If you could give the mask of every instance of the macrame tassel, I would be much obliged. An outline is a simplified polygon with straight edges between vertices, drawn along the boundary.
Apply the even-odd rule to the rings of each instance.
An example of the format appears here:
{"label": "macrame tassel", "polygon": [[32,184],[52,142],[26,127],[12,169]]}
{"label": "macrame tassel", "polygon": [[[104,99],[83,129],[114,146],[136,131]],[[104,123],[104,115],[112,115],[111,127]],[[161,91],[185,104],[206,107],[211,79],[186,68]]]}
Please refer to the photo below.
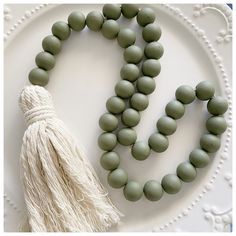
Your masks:
{"label": "macrame tassel", "polygon": [[25,200],[28,212],[28,223],[32,232],[95,232],[104,231],[112,225],[118,223],[122,214],[117,210],[108,197],[95,172],[85,156],[81,149],[64,126],[63,122],[57,118],[53,106],[52,98],[49,92],[42,87],[33,85],[25,87],[21,94],[19,103],[25,117],[28,126],[23,138],[23,143],[20,157],[21,161]]}

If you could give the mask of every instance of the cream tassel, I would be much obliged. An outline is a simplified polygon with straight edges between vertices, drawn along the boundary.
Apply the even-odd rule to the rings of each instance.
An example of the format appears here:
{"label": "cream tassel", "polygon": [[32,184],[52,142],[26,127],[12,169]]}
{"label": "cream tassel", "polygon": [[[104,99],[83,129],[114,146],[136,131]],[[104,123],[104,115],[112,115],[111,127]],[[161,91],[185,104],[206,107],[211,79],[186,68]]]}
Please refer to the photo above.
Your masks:
{"label": "cream tassel", "polygon": [[64,126],[63,122],[56,117],[51,95],[48,91],[41,87],[32,85],[24,88],[21,94],[19,103],[25,117],[28,127],[24,135],[20,159],[22,168],[22,176],[24,188],[24,194],[28,212],[28,221],[31,232],[97,232],[104,231],[112,225],[118,223],[122,214],[117,210],[108,197],[107,193],[101,184],[95,172],[82,151],[74,139]]}

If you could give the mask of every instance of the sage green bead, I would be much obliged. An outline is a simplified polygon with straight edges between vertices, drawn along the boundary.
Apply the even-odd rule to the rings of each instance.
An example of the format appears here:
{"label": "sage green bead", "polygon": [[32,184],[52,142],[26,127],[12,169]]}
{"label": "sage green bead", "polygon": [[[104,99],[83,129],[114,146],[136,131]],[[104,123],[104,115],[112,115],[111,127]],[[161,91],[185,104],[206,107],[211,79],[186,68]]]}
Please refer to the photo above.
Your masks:
{"label": "sage green bead", "polygon": [[151,94],[155,89],[156,88],[156,84],[153,78],[147,76],[144,76],[140,77],[137,81],[136,86],[139,92],[144,94],[147,95]]}
{"label": "sage green bead", "polygon": [[149,145],[145,142],[141,141],[137,141],[139,142],[135,142],[135,143],[132,147],[132,152],[131,150],[132,155],[136,160],[140,160],[141,161],[146,159],[150,154],[150,149]]}
{"label": "sage green bead", "polygon": [[149,104],[148,97],[145,95],[141,93],[136,93],[131,97],[130,102],[131,107],[137,110],[137,111],[141,111],[145,110],[148,106]]}
{"label": "sage green bead", "polygon": [[123,16],[129,19],[133,18],[134,17],[138,14],[139,10],[138,6],[134,4],[122,4],[121,7],[121,9]]}
{"label": "sage green bead", "polygon": [[169,175],[165,175],[162,179],[161,184],[165,192],[169,194],[175,194],[179,192],[181,188],[182,184],[180,179],[179,178],[179,177],[174,174],[167,174]]}
{"label": "sage green bead", "polygon": [[177,124],[175,120],[172,118],[168,116],[164,116],[162,117],[158,119],[160,120],[158,120],[156,125],[158,130],[159,130],[159,132],[165,135],[171,135],[175,132],[177,128]]}
{"label": "sage green bead", "polygon": [[196,87],[196,95],[198,99],[203,100],[207,100],[213,97],[215,92],[215,89],[212,83],[208,81],[202,81],[204,82],[200,82]]}
{"label": "sage green bead", "polygon": [[181,85],[183,86],[178,87],[175,94],[177,100],[178,100],[184,104],[188,104],[194,101],[195,97],[195,93],[194,89],[190,86],[186,85]]}
{"label": "sage green bead", "polygon": [[162,45],[158,42],[150,42],[152,43],[148,43],[145,47],[144,52],[145,56],[149,59],[155,59],[157,60],[161,58],[164,53],[164,49]]}
{"label": "sage green bead", "polygon": [[140,47],[133,45],[125,49],[124,54],[123,53],[125,61],[128,63],[138,64],[141,61],[143,57],[143,52]]}
{"label": "sage green bead", "polygon": [[124,98],[128,98],[132,96],[134,94],[135,90],[134,85],[130,82],[126,80],[122,80],[118,82],[115,87],[115,91],[118,96]]}
{"label": "sage green bead", "polygon": [[93,11],[89,13],[86,18],[86,23],[89,29],[93,31],[98,31],[100,30],[102,26],[104,21],[104,17],[103,16],[100,12],[96,11]]}
{"label": "sage green bead", "polygon": [[182,181],[187,182],[191,182],[196,178],[197,174],[197,172],[195,168],[191,163],[187,162],[182,162],[184,163],[180,163],[177,168],[177,175]]}
{"label": "sage green bead", "polygon": [[106,170],[113,170],[117,168],[118,168],[118,167],[120,163],[120,158],[118,154],[116,152],[112,151],[110,152],[106,152],[101,156],[100,161],[101,166]]}
{"label": "sage green bead", "polygon": [[204,150],[198,148],[196,149],[195,149],[191,152],[189,156],[189,160],[193,166],[194,165],[197,168],[202,168],[208,165],[210,161],[210,157],[209,156]]}
{"label": "sage green bead", "polygon": [[68,23],[71,28],[76,31],[80,31],[84,29],[85,25],[85,17],[83,13],[79,11],[75,11],[71,13],[68,18]]}
{"label": "sage green bead", "polygon": [[56,37],[52,35],[49,35],[45,37],[42,42],[42,46],[44,50],[45,51],[50,53],[54,55],[58,54],[61,50],[61,41]]}
{"label": "sage green bead", "polygon": [[38,54],[37,55],[35,59],[36,64],[38,67],[48,71],[49,70],[51,70],[55,65],[55,57],[51,54],[47,52],[41,52]]}
{"label": "sage green bead", "polygon": [[106,151],[110,151],[114,149],[117,143],[117,139],[115,134],[111,133],[105,132],[101,134],[98,138],[98,144],[101,149]]}
{"label": "sage green bead", "polygon": [[112,171],[108,174],[108,182],[111,187],[116,188],[120,188],[124,186],[127,182],[128,181],[128,177],[127,173],[122,169],[118,168]]}
{"label": "sage green bead", "polygon": [[125,104],[124,100],[116,96],[113,96],[108,99],[106,103],[106,107],[108,111],[114,114],[118,114],[122,113],[125,109]]}
{"label": "sage green bead", "polygon": [[49,80],[49,77],[48,72],[42,69],[38,68],[35,68],[31,70],[28,77],[29,77],[29,81],[32,83],[30,84],[42,86],[46,86]]}
{"label": "sage green bead", "polygon": [[149,43],[155,41],[159,40],[161,36],[162,30],[161,32],[161,28],[157,25],[158,24],[152,23],[147,25],[143,28],[142,35],[144,40]]}
{"label": "sage green bead", "polygon": [[143,189],[144,194],[147,199],[151,201],[156,201],[160,200],[163,195],[163,189],[160,183],[154,180],[150,180],[146,182]]}
{"label": "sage green bead", "polygon": [[222,115],[227,111],[228,107],[228,103],[226,99],[220,96],[216,96],[212,98],[208,101],[207,106],[208,111],[213,115]]}
{"label": "sage green bead", "polygon": [[121,6],[117,4],[105,4],[103,7],[103,14],[107,19],[111,19],[116,20],[120,17],[121,13]]}
{"label": "sage green bead", "polygon": [[227,128],[227,124],[225,119],[221,116],[213,116],[209,118],[206,123],[206,127],[209,132],[216,135],[220,135],[220,134],[224,133]]}
{"label": "sage green bead", "polygon": [[150,8],[144,7],[146,8],[143,8],[138,12],[137,17],[137,21],[139,25],[144,27],[145,26],[148,24],[153,23],[155,20],[155,12]]}
{"label": "sage green bead", "polygon": [[212,134],[205,134],[203,135],[202,136],[200,140],[200,144],[201,148],[205,150],[205,151],[209,153],[213,153],[217,151],[220,147],[221,143],[220,138]]}
{"label": "sage green bead", "polygon": [[179,119],[183,116],[185,112],[185,108],[183,104],[180,102],[176,100],[174,100],[170,102],[166,105],[165,110],[166,114],[174,119]]}
{"label": "sage green bead", "polygon": [[143,190],[141,186],[138,182],[134,181],[128,181],[123,190],[124,195],[127,200],[135,202],[136,201],[137,201],[141,198],[143,194]]}
{"label": "sage green bead", "polygon": [[116,38],[119,32],[120,28],[118,23],[114,20],[108,20],[103,23],[101,31],[104,37],[109,38],[107,39],[112,39]]}
{"label": "sage green bead", "polygon": [[137,80],[139,76],[139,68],[134,64],[128,64],[124,65],[121,69],[120,74],[122,78],[122,79],[129,80],[131,82],[133,82]]}
{"label": "sage green bead", "polygon": [[106,131],[110,132],[115,130],[118,126],[118,120],[115,115],[108,113],[106,113],[102,115],[99,120],[99,124],[100,128],[104,130],[105,131]]}
{"label": "sage green bead", "polygon": [[168,138],[160,133],[153,133],[149,138],[148,143],[149,141],[149,146],[150,146],[153,151],[154,149],[154,151],[159,153],[163,152],[168,148],[169,144]]}
{"label": "sage green bead", "polygon": [[61,40],[64,40],[68,39],[71,33],[70,26],[69,28],[68,24],[62,21],[57,21],[59,22],[54,23],[52,27],[52,34],[57,37]]}
{"label": "sage green bead", "polygon": [[124,128],[120,130],[119,131],[117,135],[117,138],[119,143],[125,146],[128,146],[134,144],[137,138],[137,136],[136,131],[130,128]]}
{"label": "sage green bead", "polygon": [[152,59],[148,59],[144,61],[142,65],[142,69],[143,75],[152,77],[156,77],[158,74],[159,76],[159,74],[161,70],[161,66],[158,60]]}
{"label": "sage green bead", "polygon": [[134,109],[130,108],[126,109],[123,113],[121,118],[124,125],[129,127],[133,127],[137,125],[139,123],[140,119],[140,115],[138,111]]}
{"label": "sage green bead", "polygon": [[129,28],[122,28],[124,29],[120,29],[120,30],[117,37],[118,44],[123,48],[126,48],[134,44],[136,40],[136,36],[133,30],[127,29]]}

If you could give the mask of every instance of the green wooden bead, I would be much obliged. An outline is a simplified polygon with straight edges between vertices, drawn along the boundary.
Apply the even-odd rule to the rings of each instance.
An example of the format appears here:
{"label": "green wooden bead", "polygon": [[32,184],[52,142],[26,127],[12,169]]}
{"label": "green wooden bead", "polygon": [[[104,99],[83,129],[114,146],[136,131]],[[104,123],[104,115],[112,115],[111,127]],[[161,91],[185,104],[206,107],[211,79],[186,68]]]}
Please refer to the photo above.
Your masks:
{"label": "green wooden bead", "polygon": [[161,32],[161,28],[157,25],[158,24],[152,23],[147,25],[143,28],[142,35],[144,40],[149,43],[155,41],[159,40],[161,36],[162,30]]}
{"label": "green wooden bead", "polygon": [[119,169],[116,169],[112,171],[108,174],[108,182],[111,187],[116,188],[120,188],[124,186],[127,182],[128,180],[128,176],[126,172],[122,169],[118,168]]}
{"label": "green wooden bead", "polygon": [[194,89],[190,86],[186,85],[181,85],[183,86],[178,87],[175,94],[177,100],[178,100],[184,104],[188,104],[194,101],[195,97],[195,93]]}
{"label": "green wooden bead", "polygon": [[203,100],[207,100],[213,97],[215,92],[215,89],[212,83],[208,81],[202,81],[204,82],[200,82],[196,87],[196,97],[197,95],[198,99]]}
{"label": "green wooden bead", "polygon": [[216,96],[212,98],[208,101],[207,106],[208,111],[213,115],[222,115],[227,111],[228,107],[228,103],[226,99],[220,96]]}
{"label": "green wooden bead", "polygon": [[100,163],[102,167],[106,170],[113,170],[117,168],[118,168],[118,167],[120,163],[120,158],[118,154],[116,152],[112,151],[113,152],[106,152],[101,156]]}
{"label": "green wooden bead", "polygon": [[134,17],[138,14],[139,10],[138,6],[134,4],[122,4],[121,7],[121,9],[123,16],[129,19],[133,18]]}
{"label": "green wooden bead", "polygon": [[165,192],[169,194],[174,194],[179,192],[181,188],[182,184],[180,179],[179,178],[179,177],[174,174],[169,174],[164,176],[161,182],[161,184]]}
{"label": "green wooden bead", "polygon": [[150,8],[144,7],[146,8],[143,8],[138,12],[137,17],[137,21],[139,25],[144,27],[145,26],[148,24],[153,23],[155,20],[155,12]]}
{"label": "green wooden bead", "polygon": [[134,93],[135,92],[135,88],[133,84],[130,82],[126,80],[122,80],[118,82],[115,87],[115,91],[118,96],[123,98],[127,98],[131,97]]}
{"label": "green wooden bead", "polygon": [[104,131],[108,131],[110,132],[115,130],[118,126],[118,119],[113,115],[109,113],[106,113],[102,115],[99,120],[99,124],[100,128],[104,130]]}
{"label": "green wooden bead", "polygon": [[143,56],[143,52],[140,47],[133,45],[125,49],[124,53],[123,55],[126,62],[129,63],[137,64],[142,60]]}
{"label": "green wooden bead", "polygon": [[134,109],[131,108],[127,108],[129,109],[126,109],[123,113],[121,118],[124,125],[129,127],[133,127],[137,125],[138,124],[140,120],[140,116],[139,112]]}
{"label": "green wooden bead", "polygon": [[116,96],[113,96],[108,99],[106,103],[106,107],[108,111],[114,114],[119,114],[123,112],[125,108],[125,104],[124,100]]}
{"label": "green wooden bead", "polygon": [[170,135],[174,133],[176,131],[177,127],[176,121],[172,118],[168,116],[164,116],[160,118],[158,119],[160,120],[158,120],[156,125],[158,130],[159,130],[159,132],[165,135]]}
{"label": "green wooden bead", "polygon": [[209,156],[204,150],[198,148],[196,149],[195,149],[190,153],[189,158],[190,161],[192,165],[193,165],[197,168],[202,168],[208,165],[210,161],[210,157]]}
{"label": "green wooden bead", "polygon": [[147,95],[151,94],[155,89],[156,88],[156,84],[153,78],[147,76],[144,76],[140,77],[137,81],[136,86],[139,92],[144,94]]}
{"label": "green wooden bead", "polygon": [[116,4],[105,4],[103,7],[103,14],[107,19],[111,19],[116,20],[120,17],[121,13],[121,9],[120,5]]}
{"label": "green wooden bead", "polygon": [[118,23],[114,20],[108,20],[103,23],[101,31],[104,37],[109,38],[107,39],[112,39],[116,38],[119,32],[120,28]]}
{"label": "green wooden bead", "polygon": [[152,77],[156,77],[158,74],[159,76],[159,74],[161,70],[161,66],[158,60],[152,59],[148,59],[144,61],[142,65],[142,69],[143,75]]}
{"label": "green wooden bead", "polygon": [[134,144],[137,138],[137,136],[136,131],[130,128],[124,128],[120,130],[119,131],[117,135],[117,138],[119,143],[125,146],[128,146]]}
{"label": "green wooden bead", "polygon": [[123,79],[128,80],[132,82],[136,81],[138,79],[139,75],[139,68],[134,64],[128,64],[124,65],[121,69],[120,74],[122,78]]}
{"label": "green wooden bead", "polygon": [[28,77],[29,77],[29,81],[32,83],[30,84],[42,86],[46,86],[49,80],[49,77],[48,72],[42,69],[38,68],[35,68],[31,70]]}
{"label": "green wooden bead", "polygon": [[139,111],[141,111],[145,110],[148,106],[149,103],[148,98],[147,96],[141,93],[136,93],[131,97],[130,102],[131,107]]}
{"label": "green wooden bead", "polygon": [[143,189],[144,194],[147,199],[151,201],[156,201],[160,200],[163,195],[163,191],[162,187],[160,183],[154,180],[150,180],[146,182]]}
{"label": "green wooden bead", "polygon": [[188,162],[182,162],[184,163],[180,163],[177,168],[177,174],[180,179],[185,182],[191,182],[196,178],[197,174],[195,167],[190,163]]}
{"label": "green wooden bead", "polygon": [[104,21],[104,17],[103,16],[100,12],[96,11],[93,11],[89,13],[86,18],[86,23],[89,29],[93,31],[98,31],[100,30],[102,26]]}
{"label": "green wooden bead", "polygon": [[169,144],[168,138],[160,133],[155,133],[150,136],[148,141],[151,148],[153,150],[156,152],[160,153],[165,151],[168,148]]}
{"label": "green wooden bead", "polygon": [[71,28],[76,31],[80,31],[84,29],[85,25],[85,17],[83,13],[78,11],[75,11],[71,13],[68,18],[68,23]]}
{"label": "green wooden bead", "polygon": [[223,133],[224,133],[227,128],[227,124],[225,119],[221,116],[213,116],[209,118],[206,123],[206,127],[209,132],[213,134],[219,135]]}
{"label": "green wooden bead", "polygon": [[141,141],[137,141],[139,142],[135,142],[135,143],[132,147],[132,152],[131,150],[132,155],[136,160],[140,160],[141,161],[146,159],[150,154],[150,149],[149,145],[145,142]]}
{"label": "green wooden bead", "polygon": [[136,36],[134,32],[134,31],[131,30],[127,28],[122,28],[124,29],[120,29],[120,30],[117,37],[118,44],[123,48],[126,48],[134,44],[136,40]]}
{"label": "green wooden bead", "polygon": [[41,52],[38,54],[37,55],[35,59],[36,64],[38,67],[48,71],[49,70],[51,70],[55,65],[55,57],[51,54],[47,52]]}
{"label": "green wooden bead", "polygon": [[155,59],[157,60],[161,58],[164,52],[164,49],[162,45],[158,42],[150,42],[152,43],[148,43],[145,47],[144,52],[145,56],[149,59]]}
{"label": "green wooden bead", "polygon": [[132,201],[134,202],[139,200],[141,198],[143,194],[143,190],[141,186],[138,182],[132,181],[128,181],[123,190],[124,195],[127,200]]}
{"label": "green wooden bead", "polygon": [[179,119],[183,116],[185,112],[185,108],[183,104],[180,102],[176,100],[174,100],[170,102],[166,105],[165,110],[166,114],[174,119]]}
{"label": "green wooden bead", "polygon": [[105,132],[101,134],[98,138],[98,144],[101,149],[106,151],[110,151],[114,149],[117,143],[117,139],[115,134],[111,133]]}
{"label": "green wooden bead", "polygon": [[54,23],[52,27],[52,34],[57,37],[61,40],[65,40],[68,39],[71,33],[71,32],[70,28],[68,24],[62,21],[57,21],[59,22]]}
{"label": "green wooden bead", "polygon": [[42,46],[44,50],[45,51],[46,51],[54,55],[58,54],[61,50],[61,41],[56,37],[52,35],[49,35],[45,37],[42,42]]}
{"label": "green wooden bead", "polygon": [[200,144],[201,148],[208,152],[209,153],[213,153],[217,151],[220,147],[221,143],[220,139],[216,136],[212,134],[206,134],[202,135],[202,136],[200,140]]}

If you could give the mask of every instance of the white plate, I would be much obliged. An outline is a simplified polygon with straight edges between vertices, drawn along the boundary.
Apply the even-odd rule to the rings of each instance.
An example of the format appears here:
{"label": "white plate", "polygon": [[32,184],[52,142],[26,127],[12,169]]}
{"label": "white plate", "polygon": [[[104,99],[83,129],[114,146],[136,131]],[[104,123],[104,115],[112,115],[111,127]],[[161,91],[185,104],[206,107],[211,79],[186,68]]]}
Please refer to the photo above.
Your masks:
{"label": "white plate", "polygon": [[[163,33],[160,41],[166,50],[161,60],[162,70],[156,81],[156,90],[150,97],[150,104],[147,110],[143,112],[141,122],[136,129],[138,133],[138,140],[147,140],[149,135],[155,131],[156,120],[163,114],[166,103],[174,98],[175,89],[182,84],[194,85],[203,80],[212,81],[216,87],[216,93],[227,98],[230,104],[230,108],[226,115],[229,127],[226,133],[222,138],[222,146],[218,153],[212,157],[212,161],[208,168],[198,171],[197,180],[190,184],[184,184],[180,193],[173,196],[165,194],[159,202],[154,203],[148,201],[144,198],[134,204],[125,200],[121,189],[115,190],[109,187],[106,180],[107,172],[100,167],[99,160],[101,153],[97,145],[97,138],[100,132],[98,125],[99,116],[105,112],[105,104],[108,97],[114,94],[114,85],[120,79],[119,72],[121,67],[124,63],[122,55],[123,50],[119,47],[116,41],[104,39],[101,34],[85,30],[81,33],[73,33],[63,46],[63,50],[57,58],[56,66],[50,74],[51,79],[47,88],[52,93],[58,115],[74,133],[85,147],[87,154],[103,184],[107,187],[111,198],[115,204],[125,215],[122,223],[118,226],[110,229],[116,231],[171,231],[175,230],[192,231],[228,231],[230,222],[231,196],[230,180],[231,176],[231,106],[231,74],[231,54],[232,18],[230,9],[225,5],[152,5]],[[51,25],[58,20],[66,20],[69,13],[73,10],[80,10],[86,14],[92,10],[102,10],[102,5],[14,5],[5,6],[4,17],[6,21],[15,15],[14,19],[5,22],[5,73],[4,77],[5,119],[5,231],[16,231],[25,209],[19,177],[19,155],[22,137],[25,129],[23,117],[17,103],[19,94],[22,88],[27,82],[28,73],[34,66],[34,59],[36,54],[41,51],[41,40],[50,33]],[[164,154],[152,154],[146,161],[138,162],[131,157],[129,148],[118,148],[122,159],[121,166],[127,170],[130,178],[138,181],[143,184],[147,179],[154,178],[160,180],[163,175],[174,172],[178,163],[187,159],[191,150],[199,145],[200,136],[205,130],[205,121],[208,116],[205,103],[197,101],[187,107],[186,114],[178,123],[177,132],[169,138],[170,146]],[[134,20],[129,26],[137,31],[139,45],[143,45],[140,36],[141,31]],[[121,24],[128,25],[128,21],[121,20]],[[217,216],[217,206],[222,214]],[[208,221],[204,220],[204,213]]]}

